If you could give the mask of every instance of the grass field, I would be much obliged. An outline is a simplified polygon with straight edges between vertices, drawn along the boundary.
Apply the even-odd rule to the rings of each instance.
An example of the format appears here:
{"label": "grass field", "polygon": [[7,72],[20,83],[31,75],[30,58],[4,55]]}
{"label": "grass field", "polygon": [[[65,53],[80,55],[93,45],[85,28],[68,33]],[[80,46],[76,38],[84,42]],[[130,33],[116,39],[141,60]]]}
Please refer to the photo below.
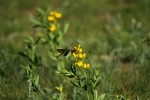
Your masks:
{"label": "grass field", "polygon": [[[0,100],[24,100],[28,99],[28,87],[26,73],[24,69],[20,66],[28,63],[20,56],[18,52],[24,50],[26,45],[24,41],[29,35],[33,36],[35,34],[42,31],[32,29],[31,17],[37,18],[38,14],[36,8],[46,9],[48,8],[54,10],[60,11],[63,15],[59,23],[68,23],[69,27],[67,33],[63,37],[62,41],[58,48],[63,48],[72,46],[74,43],[79,42],[88,56],[88,60],[91,66],[88,70],[90,74],[89,77],[93,76],[95,68],[100,74],[100,85],[96,88],[99,94],[106,94],[104,100],[150,100],[150,47],[142,40],[150,35],[149,25],[150,17],[150,4],[149,0],[77,0],[46,0],[42,1],[38,0],[28,0],[24,1],[18,0],[9,0],[9,2],[4,0],[0,0]],[[59,85],[63,85],[63,94],[65,95],[64,99],[67,100],[88,100],[88,99],[84,92],[79,90],[70,83],[70,79],[62,75],[57,72],[58,68],[52,60],[46,57],[42,59],[43,64],[44,63],[42,67],[38,67],[36,71],[40,78],[40,82],[39,82],[41,89],[49,91],[48,95],[49,100],[53,99],[51,97],[58,91],[54,88]],[[45,50],[39,46],[38,54],[44,56],[46,55]],[[68,64],[67,59],[70,57],[60,57],[57,62],[63,61]],[[40,93],[36,99],[41,100]],[[89,95],[90,100],[92,100],[92,94]],[[118,99],[117,96],[121,96]],[[120,98],[123,96],[125,98]]]}

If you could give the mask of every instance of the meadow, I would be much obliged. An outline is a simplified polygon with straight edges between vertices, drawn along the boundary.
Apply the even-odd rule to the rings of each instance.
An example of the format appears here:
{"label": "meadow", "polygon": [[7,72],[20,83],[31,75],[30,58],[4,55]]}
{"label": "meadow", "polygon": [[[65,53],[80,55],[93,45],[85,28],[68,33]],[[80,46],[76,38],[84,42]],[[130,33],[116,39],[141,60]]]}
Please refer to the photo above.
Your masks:
{"label": "meadow", "polygon": [[150,100],[150,32],[149,28],[150,14],[150,4],[149,0],[69,0],[43,0],[45,1],[37,0],[9,0],[9,2],[5,0],[0,0],[0,100],[27,100],[25,99],[34,100]]}

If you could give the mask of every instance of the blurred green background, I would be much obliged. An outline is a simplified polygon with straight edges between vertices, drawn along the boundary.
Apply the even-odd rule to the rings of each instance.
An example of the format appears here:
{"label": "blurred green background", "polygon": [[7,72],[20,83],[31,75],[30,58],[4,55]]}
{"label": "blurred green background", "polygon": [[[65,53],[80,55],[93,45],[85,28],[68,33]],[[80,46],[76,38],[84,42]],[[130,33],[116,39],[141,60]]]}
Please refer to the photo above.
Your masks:
{"label": "blurred green background", "polygon": [[[126,95],[128,97],[133,100],[138,96],[142,100],[149,100],[150,96],[150,59],[150,49],[147,44],[143,42],[143,38],[149,34],[150,8],[150,4],[149,0],[42,0],[44,1],[38,0],[0,0],[0,100],[21,100],[25,98],[26,89],[25,88],[26,82],[23,76],[24,72],[19,66],[25,62],[16,54],[25,47],[24,40],[29,34],[33,33],[32,24],[29,17],[32,16],[36,16],[37,14],[36,8],[39,7],[44,9],[48,8],[57,10],[63,13],[63,18],[62,23],[66,22],[70,24],[69,30],[68,31],[64,38],[64,46],[70,45],[78,40],[89,55],[91,62],[94,66],[100,67],[102,73],[104,74],[106,83],[103,84],[102,91],[112,91],[118,94]],[[50,76],[46,76],[45,79],[49,79]],[[44,73],[40,73],[40,74],[44,76]]]}

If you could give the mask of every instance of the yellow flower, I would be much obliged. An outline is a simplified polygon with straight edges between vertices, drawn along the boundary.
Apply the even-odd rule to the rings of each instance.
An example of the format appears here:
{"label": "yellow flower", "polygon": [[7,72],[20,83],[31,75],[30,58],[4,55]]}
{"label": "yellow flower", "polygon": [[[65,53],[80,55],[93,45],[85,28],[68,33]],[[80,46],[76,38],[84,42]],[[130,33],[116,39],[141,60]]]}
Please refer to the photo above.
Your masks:
{"label": "yellow flower", "polygon": [[82,59],[86,57],[86,54],[84,53],[79,53],[78,56],[78,58]]}
{"label": "yellow flower", "polygon": [[82,47],[81,49],[80,44],[76,44],[74,47],[74,48],[76,52],[77,53],[81,53],[82,51]]}
{"label": "yellow flower", "polygon": [[72,54],[74,58],[77,58],[77,54],[73,52]]}
{"label": "yellow flower", "polygon": [[83,62],[81,61],[79,61],[78,64],[79,67],[83,66]]}
{"label": "yellow flower", "polygon": [[75,61],[75,66],[82,67],[83,66],[83,62],[81,61],[77,61],[76,63]]}
{"label": "yellow flower", "polygon": [[56,11],[50,11],[49,14],[53,16],[55,15]]}
{"label": "yellow flower", "polygon": [[83,58],[83,55],[80,53],[78,57],[81,59]]}
{"label": "yellow flower", "polygon": [[64,89],[60,86],[55,88],[60,92],[64,91],[62,90]]}
{"label": "yellow flower", "polygon": [[52,32],[54,32],[56,29],[56,24],[55,26],[54,24],[50,26],[49,30]]}
{"label": "yellow flower", "polygon": [[74,47],[74,49],[80,48],[80,44],[75,44]]}
{"label": "yellow flower", "polygon": [[78,66],[78,62],[75,62],[75,66]]}
{"label": "yellow flower", "polygon": [[90,66],[90,64],[83,64],[83,68],[88,69]]}
{"label": "yellow flower", "polygon": [[62,14],[57,12],[56,11],[55,16],[56,18],[60,19],[62,16]]}
{"label": "yellow flower", "polygon": [[86,58],[86,54],[84,52],[82,55],[83,58]]}
{"label": "yellow flower", "polygon": [[62,14],[56,11],[51,11],[50,10],[49,15],[54,16],[58,19],[60,19],[62,16]]}
{"label": "yellow flower", "polygon": [[55,17],[53,16],[48,16],[48,21],[55,21]]}
{"label": "yellow flower", "polygon": [[82,52],[82,48],[77,48],[76,51],[77,53],[81,53]]}

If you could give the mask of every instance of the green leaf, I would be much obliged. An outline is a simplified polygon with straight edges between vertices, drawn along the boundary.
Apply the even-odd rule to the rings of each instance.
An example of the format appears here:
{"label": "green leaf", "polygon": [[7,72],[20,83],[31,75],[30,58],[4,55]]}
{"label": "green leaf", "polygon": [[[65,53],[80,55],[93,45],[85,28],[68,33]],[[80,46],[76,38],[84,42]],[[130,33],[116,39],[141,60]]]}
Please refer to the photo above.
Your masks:
{"label": "green leaf", "polygon": [[27,56],[26,52],[19,52],[18,54],[25,58],[27,57]]}
{"label": "green leaf", "polygon": [[37,28],[43,26],[40,24],[36,24],[31,27],[33,28]]}
{"label": "green leaf", "polygon": [[81,86],[76,82],[70,81],[74,86],[79,87]]}
{"label": "green leaf", "polygon": [[34,61],[34,65],[39,66],[43,65],[42,64],[41,61],[41,57],[36,55],[35,56]]}
{"label": "green leaf", "polygon": [[120,95],[116,97],[118,98],[116,99],[123,100],[127,100],[127,98],[122,95]]}
{"label": "green leaf", "polygon": [[78,83],[80,87],[83,87],[82,81],[80,80],[78,80]]}
{"label": "green leaf", "polygon": [[66,75],[70,78],[74,78],[76,76],[72,75]]}
{"label": "green leaf", "polygon": [[64,27],[64,32],[63,30],[64,34],[66,34],[69,28],[70,24],[68,23],[66,23]]}
{"label": "green leaf", "polygon": [[140,100],[138,96],[136,96],[136,100]]}
{"label": "green leaf", "polygon": [[39,83],[39,76],[36,76],[35,83],[37,86]]}
{"label": "green leaf", "polygon": [[45,15],[44,9],[43,11],[41,8],[37,8],[37,10],[40,14]]}
{"label": "green leaf", "polygon": [[95,86],[95,85],[92,79],[90,80],[88,80],[88,84],[93,90]]}
{"label": "green leaf", "polygon": [[96,88],[101,82],[96,82],[95,87]]}
{"label": "green leaf", "polygon": [[66,70],[62,70],[60,74],[62,74],[70,78],[74,78],[75,76],[73,73]]}
{"label": "green leaf", "polygon": [[43,28],[47,28],[48,27],[44,25],[39,23],[40,24],[36,24],[31,27],[34,28],[39,28],[39,27]]}
{"label": "green leaf", "polygon": [[55,61],[57,60],[57,57],[50,54],[49,53],[50,58]]}
{"label": "green leaf", "polygon": [[41,38],[42,37],[38,37],[35,41],[35,44],[38,44],[40,42]]}
{"label": "green leaf", "polygon": [[103,100],[105,98],[106,94],[101,94],[98,98],[98,100]]}
{"label": "green leaf", "polygon": [[37,20],[35,20],[33,16],[29,16],[30,21],[35,25],[41,25],[41,22]]}
{"label": "green leaf", "polygon": [[74,75],[76,75],[76,68],[75,67],[71,65],[71,70]]}
{"label": "green leaf", "polygon": [[34,40],[32,36],[28,36],[28,38],[24,41],[29,44],[34,44]]}

